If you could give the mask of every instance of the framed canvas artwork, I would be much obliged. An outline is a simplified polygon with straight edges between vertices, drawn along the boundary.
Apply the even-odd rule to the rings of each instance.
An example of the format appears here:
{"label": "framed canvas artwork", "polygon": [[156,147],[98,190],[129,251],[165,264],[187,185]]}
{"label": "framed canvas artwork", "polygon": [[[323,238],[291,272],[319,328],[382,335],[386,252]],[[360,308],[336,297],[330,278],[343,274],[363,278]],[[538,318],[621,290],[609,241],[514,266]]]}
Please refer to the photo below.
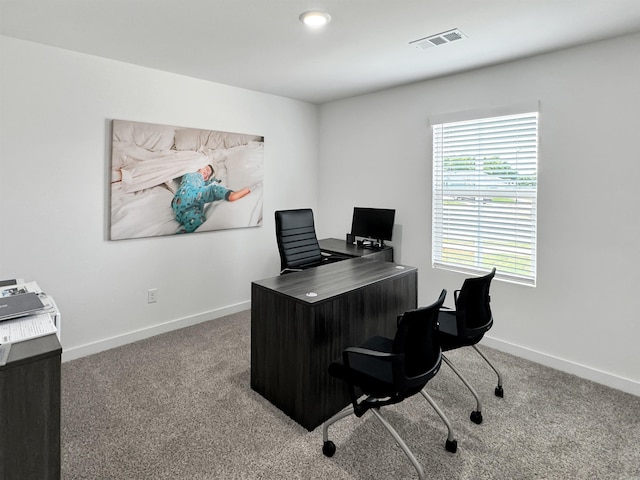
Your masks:
{"label": "framed canvas artwork", "polygon": [[112,120],[110,240],[203,232],[224,229],[260,226],[262,221],[264,137],[254,135],[117,120]]}

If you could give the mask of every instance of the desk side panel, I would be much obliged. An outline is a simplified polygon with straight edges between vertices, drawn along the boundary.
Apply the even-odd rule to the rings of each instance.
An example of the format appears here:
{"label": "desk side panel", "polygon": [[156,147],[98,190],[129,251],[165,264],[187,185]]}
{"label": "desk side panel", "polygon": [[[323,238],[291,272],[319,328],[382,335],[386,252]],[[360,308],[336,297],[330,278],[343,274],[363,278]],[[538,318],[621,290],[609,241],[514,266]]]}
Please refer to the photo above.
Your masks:
{"label": "desk side panel", "polygon": [[370,249],[367,253],[363,253],[361,256],[365,258],[379,261],[392,262],[394,261],[393,248],[389,247],[386,247],[382,249]]}
{"label": "desk side panel", "polygon": [[271,290],[252,283],[251,326],[251,388],[263,396],[290,416],[295,414],[291,406],[302,402],[299,386],[299,379],[304,377],[304,369],[303,360],[306,356],[301,336],[305,325],[309,324],[310,307]]}

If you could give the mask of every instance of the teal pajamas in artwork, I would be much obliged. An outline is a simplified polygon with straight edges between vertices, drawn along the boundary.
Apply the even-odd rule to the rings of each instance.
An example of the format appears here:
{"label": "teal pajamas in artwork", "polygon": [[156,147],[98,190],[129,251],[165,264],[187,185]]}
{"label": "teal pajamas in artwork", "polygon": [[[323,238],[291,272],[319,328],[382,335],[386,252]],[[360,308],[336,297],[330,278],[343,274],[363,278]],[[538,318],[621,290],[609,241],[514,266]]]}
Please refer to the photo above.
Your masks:
{"label": "teal pajamas in artwork", "polygon": [[219,184],[217,179],[212,178],[205,182],[203,176],[197,172],[186,174],[183,176],[179,187],[175,194],[171,204],[177,221],[184,226],[181,232],[191,233],[197,229],[206,219],[204,215],[204,208],[205,204],[219,200],[228,200],[232,191]]}

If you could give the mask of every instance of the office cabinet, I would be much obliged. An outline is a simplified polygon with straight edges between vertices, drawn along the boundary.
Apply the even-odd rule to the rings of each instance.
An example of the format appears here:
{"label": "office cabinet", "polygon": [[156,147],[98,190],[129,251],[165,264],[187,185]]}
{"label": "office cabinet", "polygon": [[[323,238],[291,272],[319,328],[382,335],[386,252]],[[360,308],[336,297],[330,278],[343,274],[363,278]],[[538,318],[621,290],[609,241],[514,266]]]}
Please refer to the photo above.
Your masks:
{"label": "office cabinet", "polygon": [[11,345],[9,356],[5,365],[0,367],[0,480],[59,480],[61,467],[60,450],[61,360],[62,349],[56,335],[52,334]]}

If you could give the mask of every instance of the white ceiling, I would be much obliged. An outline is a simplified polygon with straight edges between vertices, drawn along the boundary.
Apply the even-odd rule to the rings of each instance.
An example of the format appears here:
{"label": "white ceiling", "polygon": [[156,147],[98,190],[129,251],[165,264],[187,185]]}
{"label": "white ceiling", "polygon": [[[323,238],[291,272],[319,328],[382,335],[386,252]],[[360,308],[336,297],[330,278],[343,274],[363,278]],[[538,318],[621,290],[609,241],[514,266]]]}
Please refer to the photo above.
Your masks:
{"label": "white ceiling", "polygon": [[[640,31],[640,0],[0,0],[0,34],[271,94],[320,103],[520,58],[601,39]],[[410,42],[454,28],[460,29],[469,38],[452,43],[423,50],[411,46]],[[298,21],[299,14],[309,9],[324,9],[333,19],[323,30],[309,30]]]}

